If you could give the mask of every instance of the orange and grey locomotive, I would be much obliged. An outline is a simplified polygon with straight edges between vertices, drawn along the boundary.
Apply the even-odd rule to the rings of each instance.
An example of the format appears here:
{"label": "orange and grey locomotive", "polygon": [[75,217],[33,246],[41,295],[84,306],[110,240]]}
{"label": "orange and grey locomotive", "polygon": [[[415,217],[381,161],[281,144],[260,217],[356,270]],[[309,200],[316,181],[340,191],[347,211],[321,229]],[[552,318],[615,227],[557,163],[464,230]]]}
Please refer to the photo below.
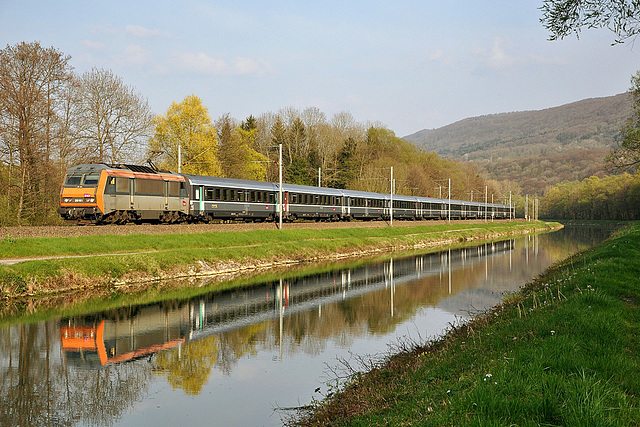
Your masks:
{"label": "orange and grey locomotive", "polygon": [[168,223],[181,222],[187,218],[188,210],[188,200],[185,179],[182,175],[166,172],[160,172],[147,166],[94,164],[82,164],[68,169],[60,194],[60,206],[57,212],[66,220],[84,220],[96,223],[120,223],[146,221],[156,221]]}

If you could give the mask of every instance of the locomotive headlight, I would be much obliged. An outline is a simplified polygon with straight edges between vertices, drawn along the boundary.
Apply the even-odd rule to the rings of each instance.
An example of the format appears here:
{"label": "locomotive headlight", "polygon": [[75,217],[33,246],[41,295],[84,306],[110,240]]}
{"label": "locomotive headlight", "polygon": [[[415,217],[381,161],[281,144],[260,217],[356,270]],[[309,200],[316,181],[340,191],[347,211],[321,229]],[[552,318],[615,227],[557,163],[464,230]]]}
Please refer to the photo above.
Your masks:
{"label": "locomotive headlight", "polygon": [[66,203],[71,203],[73,199],[71,198],[63,198],[63,202]]}

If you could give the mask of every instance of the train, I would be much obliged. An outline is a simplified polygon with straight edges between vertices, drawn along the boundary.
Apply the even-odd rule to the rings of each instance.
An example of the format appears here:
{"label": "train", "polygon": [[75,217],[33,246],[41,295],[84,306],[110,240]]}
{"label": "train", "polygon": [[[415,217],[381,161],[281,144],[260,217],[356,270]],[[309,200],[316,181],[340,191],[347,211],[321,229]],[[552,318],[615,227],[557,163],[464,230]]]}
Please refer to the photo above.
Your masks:
{"label": "train", "polygon": [[298,220],[332,221],[367,220],[486,219],[515,219],[515,207],[503,204],[379,193],[282,183],[282,190],[279,183],[195,175],[158,170],[149,166],[118,164],[95,163],[78,165],[68,169],[61,187],[58,214],[66,221],[85,221],[97,224],[116,224],[148,222],[165,223],[228,221],[260,222],[281,220],[287,222]]}

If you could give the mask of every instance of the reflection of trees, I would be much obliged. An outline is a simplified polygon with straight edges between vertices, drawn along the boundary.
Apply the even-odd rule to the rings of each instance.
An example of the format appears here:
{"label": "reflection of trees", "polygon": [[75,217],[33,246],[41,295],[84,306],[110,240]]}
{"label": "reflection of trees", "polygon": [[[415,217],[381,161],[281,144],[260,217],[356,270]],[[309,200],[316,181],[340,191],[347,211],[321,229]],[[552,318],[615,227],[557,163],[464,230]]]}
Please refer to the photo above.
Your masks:
{"label": "reflection of trees", "polygon": [[174,389],[177,388],[184,390],[187,395],[195,395],[199,394],[203,386],[207,381],[212,367],[216,361],[218,350],[218,336],[213,335],[187,344],[169,351],[158,353],[155,362],[157,373],[166,376],[169,383]]}
{"label": "reflection of trees", "polygon": [[0,329],[0,346],[3,350],[0,356],[0,425],[70,425],[80,422],[91,424],[110,425],[143,396],[147,389],[151,373],[150,365],[144,362],[111,365],[101,370],[80,370],[67,366],[59,346],[59,325],[57,321],[29,325],[25,324]]}
{"label": "reflection of trees", "polygon": [[198,395],[206,382],[214,365],[223,372],[228,375],[239,359],[248,354],[257,354],[256,343],[264,340],[264,329],[267,323],[258,323],[224,333],[207,337],[186,343],[180,347],[156,354],[155,369],[158,374],[164,376],[174,389],[183,389],[187,395]]}

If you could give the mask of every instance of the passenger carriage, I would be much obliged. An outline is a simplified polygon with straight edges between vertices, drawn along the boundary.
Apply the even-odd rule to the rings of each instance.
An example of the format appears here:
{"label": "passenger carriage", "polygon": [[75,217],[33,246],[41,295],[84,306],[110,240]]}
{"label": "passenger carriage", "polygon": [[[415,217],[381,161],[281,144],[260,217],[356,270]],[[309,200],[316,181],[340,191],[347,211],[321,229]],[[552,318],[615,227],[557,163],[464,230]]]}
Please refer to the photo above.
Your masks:
{"label": "passenger carriage", "polygon": [[277,216],[279,206],[278,199],[278,188],[274,183],[227,178],[201,176],[184,174],[186,180],[190,198],[189,209],[189,215],[192,220],[212,221],[217,219],[228,220],[235,219],[258,222],[268,220],[272,222]]}
{"label": "passenger carriage", "polygon": [[390,195],[386,194],[368,192],[353,190],[340,190],[343,196],[343,218],[346,220],[354,219],[363,220],[379,220],[388,218],[389,214],[389,203]]}
{"label": "passenger carriage", "polygon": [[343,215],[343,194],[342,190],[330,188],[305,186],[292,184],[283,184],[284,199],[286,200],[285,213],[285,218],[292,221],[299,218],[303,219],[326,220],[337,221],[342,219]]}

